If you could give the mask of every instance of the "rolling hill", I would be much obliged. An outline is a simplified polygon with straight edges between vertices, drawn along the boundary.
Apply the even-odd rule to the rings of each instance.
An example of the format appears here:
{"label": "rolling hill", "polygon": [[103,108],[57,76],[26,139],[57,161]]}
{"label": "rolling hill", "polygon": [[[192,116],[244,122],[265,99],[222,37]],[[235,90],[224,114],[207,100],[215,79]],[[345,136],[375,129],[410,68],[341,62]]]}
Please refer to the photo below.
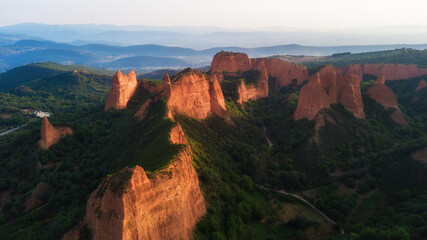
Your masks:
{"label": "rolling hill", "polygon": [[0,73],[0,91],[4,91],[12,89],[21,85],[25,85],[35,80],[55,75],[60,73],[77,71],[85,71],[98,74],[108,75],[112,75],[114,73],[109,71],[80,65],[62,65],[55,63],[35,63],[15,68],[7,72]]}

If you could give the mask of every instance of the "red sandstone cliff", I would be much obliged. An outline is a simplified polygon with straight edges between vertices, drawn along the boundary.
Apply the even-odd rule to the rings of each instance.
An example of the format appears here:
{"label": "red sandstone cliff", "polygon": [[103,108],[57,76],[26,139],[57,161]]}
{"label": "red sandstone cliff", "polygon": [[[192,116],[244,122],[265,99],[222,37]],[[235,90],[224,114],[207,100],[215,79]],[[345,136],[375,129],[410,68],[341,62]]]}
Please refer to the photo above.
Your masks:
{"label": "red sandstone cliff", "polygon": [[139,120],[143,120],[147,114],[148,112],[149,107],[152,101],[152,99],[149,99],[145,101],[144,104],[142,104],[138,110],[134,115],[136,118],[137,116]]}
{"label": "red sandstone cliff", "polygon": [[277,87],[281,87],[291,85],[299,85],[303,82],[309,79],[307,68],[303,66],[281,60],[282,59],[270,58],[257,58],[259,59],[254,59],[253,63],[254,65],[261,61],[264,61],[267,71],[268,75],[277,79],[275,84]]}
{"label": "red sandstone cliff", "polygon": [[346,67],[340,68],[339,68],[344,75],[348,75],[353,74],[357,76],[361,82],[363,79],[363,69],[361,65],[359,64],[354,64]]}
{"label": "red sandstone cliff", "polygon": [[408,126],[408,124],[405,119],[403,115],[398,107],[398,104],[396,96],[392,90],[387,86],[385,85],[385,81],[386,79],[384,75],[385,74],[380,74],[376,82],[368,89],[368,93],[369,97],[370,97],[380,104],[387,110],[388,110],[392,109],[393,111],[391,118],[396,122],[402,125],[403,126]]}
{"label": "red sandstone cliff", "polygon": [[[293,116],[294,120],[298,120],[304,118],[311,120],[315,119],[322,108],[330,108],[330,104],[342,103],[346,109],[354,113],[355,116],[361,118],[366,118],[363,109],[363,103],[360,89],[358,76],[353,74],[343,75],[334,68],[333,66],[329,65],[320,70],[316,75],[312,76],[310,82],[304,86],[301,90],[299,97],[297,108]],[[315,125],[320,127],[324,125],[319,123]],[[317,118],[320,122],[325,120]]]}
{"label": "red sandstone cliff", "polygon": [[243,81],[241,81],[239,86],[238,86],[237,90],[239,97],[237,101],[241,104],[248,101],[249,100],[256,100],[262,98],[268,97],[269,90],[268,79],[267,70],[264,61],[260,61],[251,69],[254,70],[259,71],[260,74],[256,84],[254,85],[248,86],[247,87]]}
{"label": "red sandstone cliff", "polygon": [[427,85],[426,81],[423,79],[422,79],[417,86],[416,91],[418,91],[426,87]]}
{"label": "red sandstone cliff", "polygon": [[383,106],[385,109],[398,108],[398,105],[396,96],[392,90],[388,87],[385,84],[385,76],[381,73],[378,78],[374,84],[368,89],[368,95],[373,99]]}
{"label": "red sandstone cliff", "polygon": [[44,117],[42,121],[41,130],[41,139],[39,143],[40,145],[43,149],[47,149],[51,146],[55,144],[61,139],[68,135],[73,134],[72,129],[69,127],[65,127],[61,126],[55,127],[48,121],[47,117]]}
{"label": "red sandstone cliff", "polygon": [[210,70],[212,73],[219,72],[227,71],[228,72],[244,72],[249,70],[252,66],[251,61],[248,56],[248,55],[244,53],[224,52],[218,52],[214,57],[212,61]]}
{"label": "red sandstone cliff", "polygon": [[170,111],[170,117],[176,113],[183,114],[198,119],[204,119],[212,113],[216,114],[222,118],[228,120],[230,119],[226,108],[223,94],[217,79],[214,75],[210,77],[198,71],[190,70],[186,72],[182,72],[172,81],[170,88],[170,96],[167,103]]}
{"label": "red sandstone cliff", "polygon": [[105,106],[105,110],[109,110],[110,108],[117,109],[122,109],[126,108],[128,102],[135,92],[138,85],[135,72],[131,71],[128,75],[123,75],[119,69],[115,75],[113,79],[113,85],[111,90],[107,98]]}
{"label": "red sandstone cliff", "polygon": [[352,112],[356,117],[361,118],[365,118],[365,116],[363,108],[364,108],[360,87],[360,81],[358,76],[351,74],[343,77],[341,81],[344,82],[343,87],[339,94],[338,102],[342,103],[346,109]]}
{"label": "red sandstone cliff", "polygon": [[131,169],[126,169],[121,172],[106,179],[91,195],[87,203],[85,222],[92,231],[94,240],[147,239],[190,239],[197,220],[206,213],[205,201],[199,187],[198,177],[191,163],[191,151],[181,127],[177,125],[170,133],[170,141],[175,144],[184,144],[185,146],[168,168],[148,177],[144,170],[138,166]]}
{"label": "red sandstone cliff", "polygon": [[366,64],[362,66],[355,64],[342,69],[343,73],[355,71],[360,75],[360,70],[365,74],[373,75],[378,76],[382,73],[387,80],[394,80],[407,79],[427,74],[427,69],[421,69],[414,65],[398,64]]}
{"label": "red sandstone cliff", "polygon": [[294,120],[299,120],[303,118],[307,118],[307,119],[311,120],[315,119],[321,109],[326,108],[330,108],[330,102],[328,94],[321,86],[321,82],[319,74],[316,74],[315,78],[314,78],[302,88],[299,96],[297,108],[293,116]]}
{"label": "red sandstone cliff", "polygon": [[170,89],[171,81],[169,75],[166,73],[163,78],[162,84],[160,85],[153,85],[143,80],[142,79],[141,84],[143,88],[151,93],[161,93],[161,95],[166,97],[170,95]]}

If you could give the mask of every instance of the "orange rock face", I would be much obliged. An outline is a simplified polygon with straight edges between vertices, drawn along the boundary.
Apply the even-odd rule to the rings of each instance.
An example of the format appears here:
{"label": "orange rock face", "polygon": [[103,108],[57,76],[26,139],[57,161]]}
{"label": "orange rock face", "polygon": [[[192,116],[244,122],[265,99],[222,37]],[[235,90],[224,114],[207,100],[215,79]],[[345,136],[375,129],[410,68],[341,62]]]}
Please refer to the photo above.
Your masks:
{"label": "orange rock face", "polygon": [[384,84],[385,82],[385,78],[383,74],[380,74],[380,75],[374,85],[369,88],[368,91],[368,95],[377,102],[382,105],[385,109],[398,108],[398,105],[396,96],[392,90]]}
{"label": "orange rock face", "polygon": [[297,108],[293,116],[294,120],[299,120],[303,118],[307,118],[307,119],[311,120],[315,119],[321,109],[326,108],[330,108],[330,102],[328,94],[321,86],[321,81],[318,73],[315,78],[314,78],[302,88],[299,97]]}
{"label": "orange rock face", "polygon": [[[137,166],[132,169],[126,169],[117,175],[107,178],[89,198],[85,217],[88,228],[92,230],[94,240],[147,239],[191,239],[193,230],[198,219],[206,213],[205,201],[199,187],[197,175],[191,163],[191,150],[187,144],[169,167],[149,178],[143,169]],[[181,128],[178,124],[172,131],[170,138],[173,143],[186,144],[186,138]]]}
{"label": "orange rock face", "polygon": [[244,53],[222,52],[218,52],[214,57],[212,61],[210,70],[212,73],[219,72],[227,71],[228,72],[244,72],[249,70],[252,66],[251,61],[248,56],[248,55]]}
{"label": "orange rock face", "polygon": [[152,85],[143,80],[141,82],[142,87],[151,93],[161,93],[162,96],[169,96],[170,92],[169,90],[170,90],[171,81],[169,75],[166,73],[164,76],[163,81],[161,85]]}
{"label": "orange rock face", "polygon": [[55,127],[48,121],[47,117],[44,117],[42,121],[41,130],[41,139],[39,143],[40,145],[43,149],[47,149],[51,146],[55,144],[61,139],[68,135],[69,135],[73,134],[72,129],[69,127],[62,127],[64,126]]}
{"label": "orange rock face", "polygon": [[363,73],[378,76],[382,73],[383,73],[385,78],[388,80],[395,80],[406,79],[419,76],[426,74],[427,74],[427,69],[420,69],[416,66],[414,65],[396,64],[367,64],[363,65]]}
{"label": "orange rock face", "polygon": [[268,75],[277,79],[275,84],[277,87],[281,87],[291,85],[299,85],[306,80],[309,80],[308,72],[306,67],[302,66],[292,63],[284,61],[280,59],[272,58],[259,58],[254,60],[253,64],[255,65],[260,61],[264,61],[267,71]]}
{"label": "orange rock face", "polygon": [[417,86],[416,91],[418,91],[426,87],[427,85],[426,81],[423,79],[422,79]]}
{"label": "orange rock face", "polygon": [[[319,71],[316,75],[312,76],[310,82],[304,86],[301,90],[298,102],[297,108],[294,114],[294,120],[298,120],[304,118],[311,120],[315,120],[321,108],[330,108],[330,104],[342,103],[346,109],[352,112],[356,117],[365,118],[365,115],[363,109],[363,103],[360,89],[358,76],[353,74],[343,75],[330,65]],[[323,119],[319,122],[316,126],[324,126]]]}
{"label": "orange rock face", "polygon": [[409,126],[408,122],[407,122],[402,113],[400,110],[401,109],[395,109],[392,114],[391,116],[392,120],[393,120],[397,123],[403,126],[404,127],[405,127]]}
{"label": "orange rock face", "polygon": [[138,85],[135,72],[131,71],[128,75],[124,75],[118,70],[113,79],[113,85],[111,90],[107,98],[104,110],[115,109],[122,109],[126,108],[128,102],[135,92]]}
{"label": "orange rock face", "polygon": [[138,111],[133,115],[136,117],[138,117],[139,120],[143,120],[148,112],[148,108],[150,104],[152,101],[152,99],[148,99],[148,100],[143,103],[145,104],[142,104]]}
{"label": "orange rock face", "polygon": [[268,77],[266,67],[263,61],[259,61],[252,69],[253,70],[259,71],[260,75],[255,86],[251,86],[247,87],[246,86],[242,80],[240,84],[237,89],[239,97],[237,101],[241,104],[250,100],[256,100],[262,98],[268,97],[269,90],[268,81]]}
{"label": "orange rock face", "polygon": [[354,64],[343,68],[342,71],[343,74],[346,75],[354,74],[354,75],[358,76],[359,80],[363,80],[363,70],[361,65],[357,64]]}
{"label": "orange rock face", "polygon": [[168,107],[172,115],[176,113],[183,114],[198,119],[205,119],[209,114],[214,113],[224,119],[229,120],[229,116],[225,106],[224,97],[220,86],[215,76],[208,77],[208,76],[198,71],[190,70],[188,72],[180,73],[178,77],[174,79],[170,87],[170,96],[168,102]]}
{"label": "orange rock face", "polygon": [[356,117],[361,118],[365,118],[365,115],[363,109],[364,106],[361,94],[360,85],[358,76],[351,74],[352,75],[347,75],[340,81],[344,83],[343,85],[344,85],[342,89],[339,94],[338,102],[342,103],[346,109],[352,112]]}
{"label": "orange rock face", "polygon": [[396,96],[392,90],[387,86],[385,85],[385,81],[386,79],[384,75],[385,74],[380,74],[376,82],[368,89],[368,93],[369,97],[370,97],[380,104],[387,110],[394,109],[391,118],[396,122],[403,126],[408,126],[408,124],[403,115],[398,107],[398,104]]}
{"label": "orange rock face", "polygon": [[411,155],[414,159],[419,161],[425,164],[427,164],[427,147],[425,148],[424,148],[416,152]]}

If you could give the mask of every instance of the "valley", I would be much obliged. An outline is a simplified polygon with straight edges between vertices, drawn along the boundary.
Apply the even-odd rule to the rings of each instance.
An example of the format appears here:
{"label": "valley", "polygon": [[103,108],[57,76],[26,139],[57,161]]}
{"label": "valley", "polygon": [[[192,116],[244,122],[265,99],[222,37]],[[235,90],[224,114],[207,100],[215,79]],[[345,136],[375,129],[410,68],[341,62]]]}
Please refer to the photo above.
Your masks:
{"label": "valley", "polygon": [[[413,156],[427,147],[426,112],[427,91],[422,82],[427,76],[426,67],[418,62],[424,51],[410,50],[407,60],[395,61],[393,56],[408,50],[397,50],[348,56],[318,58],[299,64],[282,60],[278,56],[251,58],[245,53],[222,51],[215,54],[208,69],[199,70],[188,68],[178,72],[161,71],[163,79],[151,80],[142,78],[133,71],[112,72],[83,66],[48,63],[30,64],[2,73],[1,112],[9,117],[0,119],[1,128],[28,124],[25,128],[0,137],[0,162],[4,167],[0,172],[0,232],[4,239],[309,239],[355,240],[376,239],[424,239],[426,231],[426,201],[427,165]],[[44,110],[54,115],[39,121],[22,114],[22,109]],[[372,55],[382,56],[372,61]]]}

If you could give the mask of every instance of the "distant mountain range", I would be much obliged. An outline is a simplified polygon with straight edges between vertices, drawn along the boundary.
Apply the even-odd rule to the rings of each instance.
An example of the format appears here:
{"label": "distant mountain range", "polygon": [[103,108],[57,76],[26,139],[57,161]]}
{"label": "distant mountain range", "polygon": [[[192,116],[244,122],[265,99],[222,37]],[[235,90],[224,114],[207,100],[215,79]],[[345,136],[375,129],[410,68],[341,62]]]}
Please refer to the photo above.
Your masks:
{"label": "distant mountain range", "polygon": [[0,71],[6,71],[15,67],[37,62],[54,62],[64,64],[80,64],[112,70],[132,68],[140,72],[145,72],[165,68],[181,69],[187,67],[191,67],[196,68],[209,65],[212,58],[217,52],[223,51],[246,52],[251,57],[259,57],[275,55],[305,55],[324,56],[336,53],[347,52],[355,53],[386,50],[400,48],[406,48],[423,49],[427,48],[427,44],[421,45],[384,45],[334,46],[326,47],[304,46],[295,44],[254,48],[228,47],[219,47],[202,50],[197,50],[189,48],[173,47],[150,44],[129,46],[118,46],[99,44],[76,45],[42,40],[19,40],[10,45],[0,46]]}
{"label": "distant mountain range", "polygon": [[[79,64],[111,70],[131,68],[141,73],[167,68],[172,69],[182,69],[186,67],[198,68],[209,65],[214,54],[220,51],[246,52],[250,57],[262,57],[276,55],[328,56],[337,53],[347,52],[356,53],[397,49],[402,48],[427,49],[427,44],[395,44],[373,45],[319,46],[307,46],[296,44],[281,44],[291,42],[293,38],[297,42],[304,43],[303,39],[314,39],[320,43],[325,39],[329,38],[334,39],[335,34],[323,32],[304,32],[286,29],[270,29],[266,31],[252,31],[241,29],[229,30],[213,27],[161,27],[139,26],[91,25],[55,25],[33,24],[21,24],[12,26],[0,27],[0,73],[22,65],[40,62],[54,62],[62,64]],[[402,34],[412,34],[408,40],[423,38],[424,30],[412,27],[412,32],[403,31]],[[390,36],[394,36],[390,29],[378,29],[378,33],[387,32]],[[367,33],[359,29],[355,33],[363,35]],[[266,46],[264,47],[238,47],[240,46]],[[342,32],[348,37],[349,32]],[[295,35],[299,38],[289,37]],[[330,45],[335,41],[329,41]]]}
{"label": "distant mountain range", "polygon": [[403,26],[368,28],[336,30],[316,29],[266,28],[242,29],[229,29],[214,27],[179,26],[174,27],[162,26],[123,26],[86,24],[52,25],[29,23],[0,27],[0,45],[10,44],[10,38],[47,40],[81,45],[88,44],[101,44],[125,46],[137,45],[154,44],[169,46],[187,47],[200,50],[221,46],[237,46],[247,48],[282,45],[297,44],[309,46],[332,46],[355,45],[374,45],[383,44],[390,45],[403,43],[412,44],[427,44],[427,26]]}

